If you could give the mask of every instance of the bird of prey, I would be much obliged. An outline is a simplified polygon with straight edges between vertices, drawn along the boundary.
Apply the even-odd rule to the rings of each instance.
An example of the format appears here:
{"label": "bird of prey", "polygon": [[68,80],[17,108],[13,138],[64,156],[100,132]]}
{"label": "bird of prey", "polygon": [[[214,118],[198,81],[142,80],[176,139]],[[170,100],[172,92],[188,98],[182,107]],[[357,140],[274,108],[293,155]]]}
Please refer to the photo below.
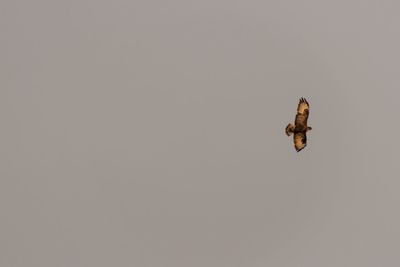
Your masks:
{"label": "bird of prey", "polygon": [[292,134],[293,134],[294,145],[297,152],[298,152],[305,148],[307,144],[307,138],[306,133],[312,129],[312,128],[307,125],[307,121],[309,114],[309,104],[305,98],[300,98],[299,103],[297,109],[297,113],[295,119],[294,125],[293,126],[290,122],[287,126],[285,130],[285,131],[288,137]]}

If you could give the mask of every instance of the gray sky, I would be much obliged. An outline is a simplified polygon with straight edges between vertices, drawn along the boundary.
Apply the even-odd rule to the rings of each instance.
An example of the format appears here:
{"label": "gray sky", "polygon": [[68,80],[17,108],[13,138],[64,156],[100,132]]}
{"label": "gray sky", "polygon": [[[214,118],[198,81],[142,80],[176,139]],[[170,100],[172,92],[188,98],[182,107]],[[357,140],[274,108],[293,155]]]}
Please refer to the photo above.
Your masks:
{"label": "gray sky", "polygon": [[[400,266],[399,162],[398,121],[400,73],[400,32],[399,1],[237,1],[217,0],[189,1],[19,1],[3,0],[0,4],[0,216],[0,265],[17,267],[72,266],[204,267],[267,266],[281,267]],[[284,129],[294,118],[298,97],[306,97],[312,107],[309,122],[313,129],[308,136],[308,147],[299,153],[294,152],[292,139],[285,136]]]}

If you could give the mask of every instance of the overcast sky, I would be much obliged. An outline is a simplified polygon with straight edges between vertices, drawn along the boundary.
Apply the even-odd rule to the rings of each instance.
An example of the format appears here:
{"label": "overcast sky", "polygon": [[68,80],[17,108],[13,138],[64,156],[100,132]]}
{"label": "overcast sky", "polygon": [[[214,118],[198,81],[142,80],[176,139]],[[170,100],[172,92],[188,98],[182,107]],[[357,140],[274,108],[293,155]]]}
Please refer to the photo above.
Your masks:
{"label": "overcast sky", "polygon": [[[399,126],[400,70],[400,3],[396,1],[293,1],[230,1],[226,0],[172,1],[119,0],[29,1],[2,0],[0,7],[0,265],[16,267],[123,266],[148,267],[326,267],[349,266],[353,267],[400,266]],[[299,153],[295,152],[292,139],[284,134],[285,126],[294,119],[299,97],[305,97],[311,105],[309,123],[314,129],[308,134],[308,146]]]}

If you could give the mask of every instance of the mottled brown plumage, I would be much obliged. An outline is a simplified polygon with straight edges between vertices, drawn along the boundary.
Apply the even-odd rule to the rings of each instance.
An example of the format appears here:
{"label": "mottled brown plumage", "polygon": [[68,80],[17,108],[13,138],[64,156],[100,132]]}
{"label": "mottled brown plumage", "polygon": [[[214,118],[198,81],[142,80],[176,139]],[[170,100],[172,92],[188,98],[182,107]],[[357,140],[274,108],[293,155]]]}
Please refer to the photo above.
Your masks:
{"label": "mottled brown plumage", "polygon": [[302,98],[301,98],[298,105],[297,112],[294,125],[293,126],[290,122],[287,126],[285,130],[286,134],[289,136],[294,133],[293,137],[294,145],[297,152],[298,152],[305,148],[307,144],[307,139],[306,132],[312,129],[312,128],[307,125],[307,121],[309,114],[309,104],[306,99]]}

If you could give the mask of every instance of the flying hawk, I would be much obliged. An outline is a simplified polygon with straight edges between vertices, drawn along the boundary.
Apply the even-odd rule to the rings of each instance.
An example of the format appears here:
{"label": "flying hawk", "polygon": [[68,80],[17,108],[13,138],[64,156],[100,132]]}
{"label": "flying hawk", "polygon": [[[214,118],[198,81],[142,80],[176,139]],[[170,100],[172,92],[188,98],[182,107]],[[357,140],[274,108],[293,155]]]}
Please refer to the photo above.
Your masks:
{"label": "flying hawk", "polygon": [[302,98],[301,98],[298,105],[297,112],[295,119],[295,125],[292,125],[290,122],[287,126],[285,130],[287,136],[294,134],[293,138],[296,151],[298,152],[305,148],[307,144],[307,139],[306,132],[312,129],[312,128],[307,125],[307,121],[309,114],[309,104],[306,99]]}

